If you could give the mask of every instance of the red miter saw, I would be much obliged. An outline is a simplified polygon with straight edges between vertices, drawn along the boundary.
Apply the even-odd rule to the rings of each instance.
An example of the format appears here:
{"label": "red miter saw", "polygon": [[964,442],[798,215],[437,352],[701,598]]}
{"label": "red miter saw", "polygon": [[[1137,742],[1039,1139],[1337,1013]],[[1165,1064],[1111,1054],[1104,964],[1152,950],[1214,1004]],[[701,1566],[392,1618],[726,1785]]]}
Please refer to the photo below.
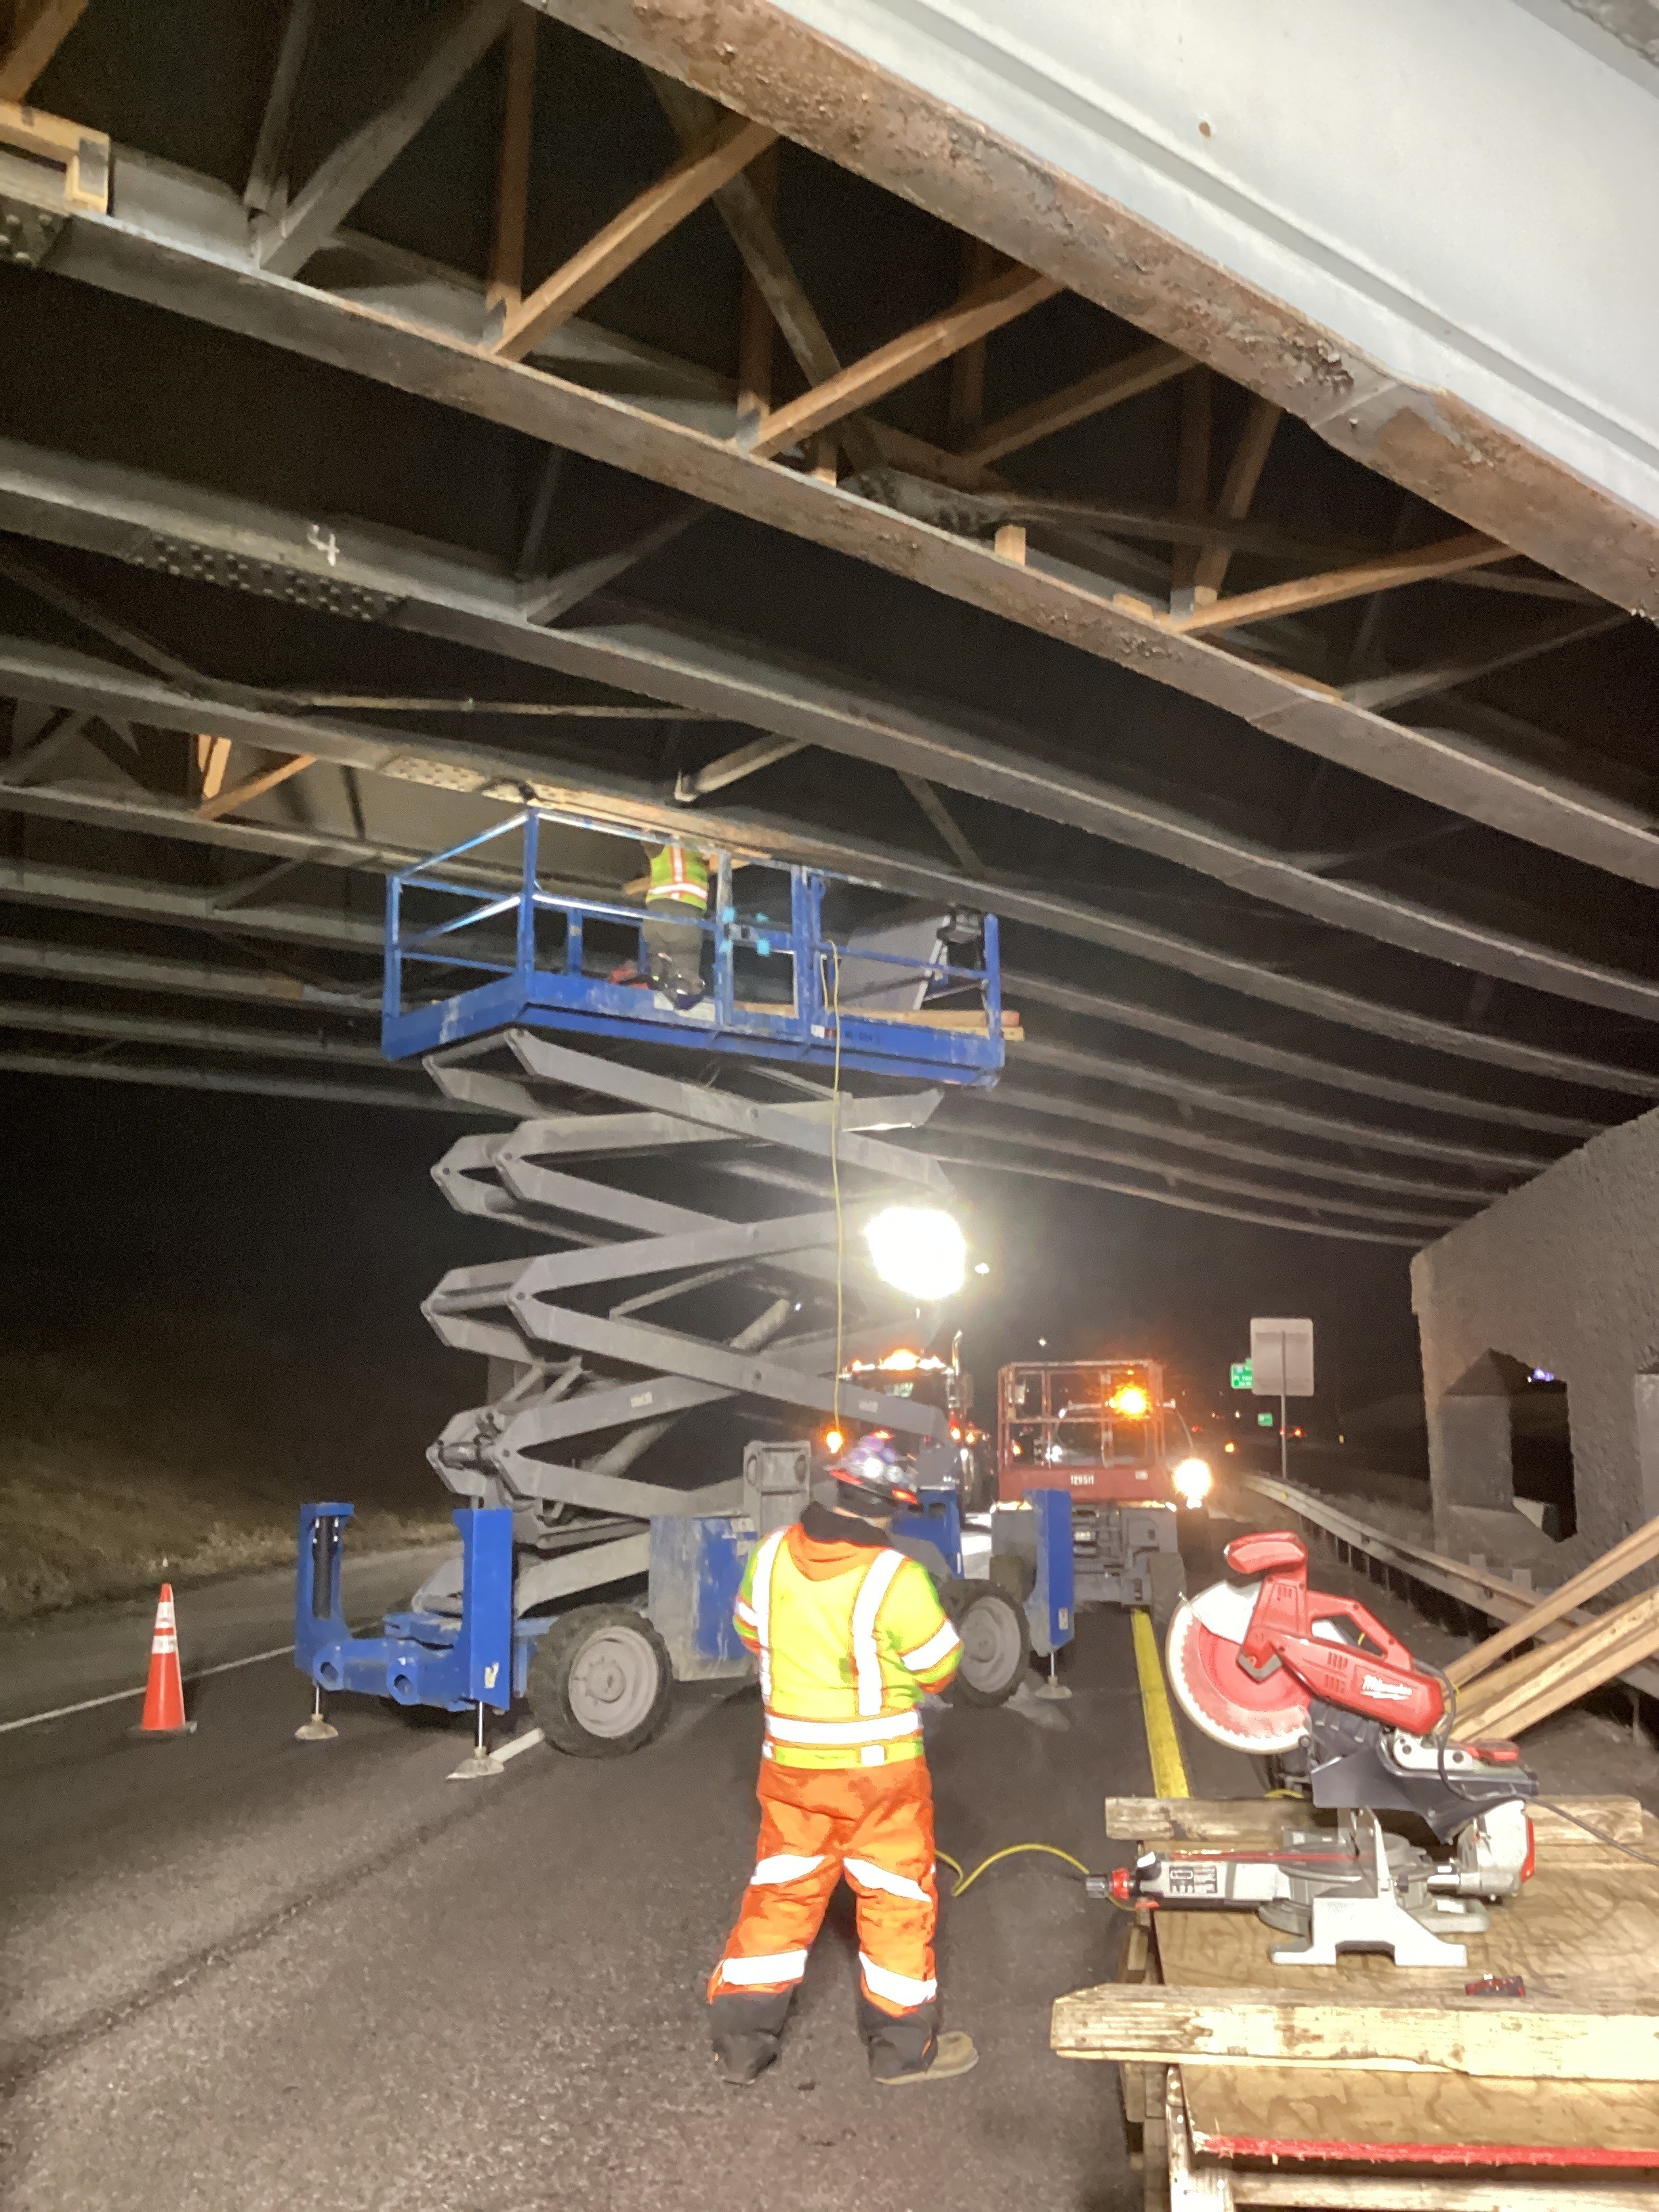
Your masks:
{"label": "red miter saw", "polygon": [[[1287,1833],[1282,1851],[1148,1853],[1121,1881],[1124,1900],[1255,1907],[1268,1923],[1304,1939],[1273,1954],[1281,1963],[1334,1964],[1340,1949],[1389,1950],[1398,1965],[1464,1965],[1465,1951],[1444,1935],[1482,1931],[1489,1923],[1481,1903],[1515,1894],[1533,1870],[1532,1827],[1524,1808],[1539,1786],[1512,1743],[1454,1741],[1447,1689],[1362,1605],[1308,1589],[1306,1547],[1288,1531],[1243,1535],[1226,1547],[1226,1565],[1241,1580],[1219,1583],[1176,1607],[1167,1640],[1168,1677],[1182,1707],[1196,1725],[1224,1746],[1278,1759],[1320,1808],[1337,1810],[1338,1826]],[[1445,1849],[1439,1856],[1382,1828],[1378,1812],[1414,1814]]]}

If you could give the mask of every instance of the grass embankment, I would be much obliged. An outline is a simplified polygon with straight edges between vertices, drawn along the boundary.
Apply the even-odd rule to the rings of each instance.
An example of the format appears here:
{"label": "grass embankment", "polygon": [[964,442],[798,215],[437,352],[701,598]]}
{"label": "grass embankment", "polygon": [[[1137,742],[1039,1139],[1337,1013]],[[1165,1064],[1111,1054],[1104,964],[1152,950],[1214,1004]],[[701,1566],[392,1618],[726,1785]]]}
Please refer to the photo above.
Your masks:
{"label": "grass embankment", "polygon": [[178,1583],[293,1559],[298,1504],[308,1498],[342,1498],[357,1504],[357,1543],[379,1547],[447,1534],[449,1501],[423,1460],[425,1446],[483,1381],[479,1365],[434,1348],[368,1359],[213,1319],[191,1320],[123,1316],[104,1346],[13,1340],[0,1347],[0,1619],[16,1619],[94,1600],[128,1597],[167,1577]]}

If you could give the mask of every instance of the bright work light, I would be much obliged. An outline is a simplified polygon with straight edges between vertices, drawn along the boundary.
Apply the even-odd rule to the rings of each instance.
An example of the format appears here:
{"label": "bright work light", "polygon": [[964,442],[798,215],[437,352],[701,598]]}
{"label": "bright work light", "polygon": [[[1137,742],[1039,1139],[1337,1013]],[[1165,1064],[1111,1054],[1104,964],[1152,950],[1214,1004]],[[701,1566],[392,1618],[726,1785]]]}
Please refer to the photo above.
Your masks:
{"label": "bright work light", "polygon": [[875,1272],[890,1286],[921,1302],[936,1301],[961,1289],[966,1272],[966,1247],[961,1229],[951,1215],[935,1208],[890,1206],[875,1216],[866,1226],[866,1237]]}
{"label": "bright work light", "polygon": [[1203,1459],[1195,1455],[1188,1458],[1177,1464],[1172,1472],[1172,1480],[1184,1504],[1190,1508],[1194,1508],[1206,1498],[1212,1486],[1212,1472]]}

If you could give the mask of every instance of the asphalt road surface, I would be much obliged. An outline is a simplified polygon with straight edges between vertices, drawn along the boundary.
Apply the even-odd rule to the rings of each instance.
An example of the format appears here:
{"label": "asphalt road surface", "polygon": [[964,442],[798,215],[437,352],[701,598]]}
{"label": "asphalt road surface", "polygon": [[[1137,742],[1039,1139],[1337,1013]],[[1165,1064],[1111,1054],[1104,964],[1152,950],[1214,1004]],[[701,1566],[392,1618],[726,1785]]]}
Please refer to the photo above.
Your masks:
{"label": "asphalt road surface", "polygon": [[[814,1954],[780,2066],[748,2090],[714,2075],[700,2000],[753,1857],[758,1699],[684,1690],[664,1739],[628,1760],[578,1761],[537,1747],[489,1782],[449,1781],[467,1729],[422,1730],[367,1700],[337,1700],[335,1743],[296,1743],[307,1686],[281,1659],[199,1680],[190,1698],[198,1733],[163,1745],[133,1741],[126,1704],[0,1735],[0,1859],[9,1872],[0,1964],[6,2095],[0,2197],[9,2212],[540,2212],[544,2206],[635,2212],[977,2212],[1029,2202],[1051,2212],[1110,2212],[1140,2201],[1122,2141],[1114,2069],[1055,2059],[1046,2043],[1054,1996],[1111,1975],[1124,1922],[1055,1862],[1027,1856],[995,1869],[942,1916],[941,1973],[948,2022],[975,2035],[982,2063],[966,2080],[899,2093],[871,2084],[854,2025],[855,1960],[850,1913],[836,1909]],[[1049,1840],[1100,1869],[1122,1856],[1103,1840],[1101,1797],[1151,1789],[1127,1616],[1090,1613],[1065,1665],[1072,1700],[929,1715],[940,1844],[969,1865],[1007,1842]],[[1237,1792],[1227,1753],[1198,1746],[1194,1787]]]}

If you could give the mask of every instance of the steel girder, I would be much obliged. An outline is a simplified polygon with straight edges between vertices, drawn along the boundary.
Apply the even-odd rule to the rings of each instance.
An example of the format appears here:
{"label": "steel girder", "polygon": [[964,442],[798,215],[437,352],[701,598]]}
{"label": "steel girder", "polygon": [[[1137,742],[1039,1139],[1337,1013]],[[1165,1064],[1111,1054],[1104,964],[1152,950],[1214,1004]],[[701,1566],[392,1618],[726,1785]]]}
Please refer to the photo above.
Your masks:
{"label": "steel girder", "polygon": [[[1656,1080],[1642,1071],[1476,1030],[1303,979],[1144,922],[1013,879],[973,874],[912,853],[760,812],[698,811],[705,834],[737,852],[819,865],[851,879],[912,896],[992,906],[1005,917],[1184,973],[1242,994],[1387,1038],[1540,1077],[1640,1097],[1653,1097]],[[589,769],[555,771],[544,757],[502,748],[360,727],[193,696],[164,682],[83,657],[15,641],[0,644],[0,684],[16,684],[43,702],[86,701],[89,711],[191,732],[207,714],[254,741],[282,750],[311,749],[323,760],[516,808],[526,800],[631,823],[659,837],[683,834],[686,814],[659,793]],[[189,807],[129,788],[12,787],[0,782],[0,806],[336,865],[389,870],[417,860],[419,853],[268,823],[204,822]],[[0,892],[34,902],[136,912],[229,927],[211,901],[140,883],[113,886],[72,872],[0,859]],[[238,904],[234,927],[247,933],[324,938],[329,928],[316,917]],[[379,927],[363,924],[357,942],[379,951]]]}
{"label": "steel girder", "polygon": [[[1399,1080],[1266,1044],[1133,1001],[1003,967],[1004,988],[1020,999],[1107,1024],[1131,1028],[1188,1047],[1194,1051],[1240,1062],[1297,1080],[1320,1084],[1411,1108],[1580,1139],[1598,1134],[1607,1122],[1554,1114]],[[1654,1078],[1647,1094],[1659,1099],[1659,1078]]]}
{"label": "steel girder", "polygon": [[[169,486],[132,471],[70,464],[15,446],[0,449],[0,522],[27,533],[288,598],[301,587],[327,608],[394,622],[422,634],[727,718],[907,774],[1151,854],[1257,898],[1399,948],[1620,1012],[1659,1018],[1659,981],[1549,945],[1534,939],[1305,866],[1271,846],[1136,792],[1083,775],[1024,748],[1019,730],[928,702],[902,702],[836,669],[758,650],[746,641],[628,610],[592,629],[544,628],[520,612],[522,588],[507,570],[441,547],[411,552],[345,521],[331,524],[322,549],[302,517]],[[1659,844],[1640,809],[1608,799],[1626,813],[1646,858],[1629,857],[1619,872],[1659,889]],[[0,680],[33,698],[26,651]]]}
{"label": "steel girder", "polygon": [[47,264],[55,272],[166,307],[485,417],[906,576],[1190,693],[1293,744],[1493,827],[1644,882],[1659,881],[1659,842],[1637,811],[1448,732],[1412,731],[1293,676],[1165,630],[1114,597],[1000,558],[991,550],[748,453],[641,406],[483,353],[471,336],[330,295],[257,267],[241,205],[210,179],[185,177],[118,148],[112,173],[118,218],[77,214],[69,219]]}

